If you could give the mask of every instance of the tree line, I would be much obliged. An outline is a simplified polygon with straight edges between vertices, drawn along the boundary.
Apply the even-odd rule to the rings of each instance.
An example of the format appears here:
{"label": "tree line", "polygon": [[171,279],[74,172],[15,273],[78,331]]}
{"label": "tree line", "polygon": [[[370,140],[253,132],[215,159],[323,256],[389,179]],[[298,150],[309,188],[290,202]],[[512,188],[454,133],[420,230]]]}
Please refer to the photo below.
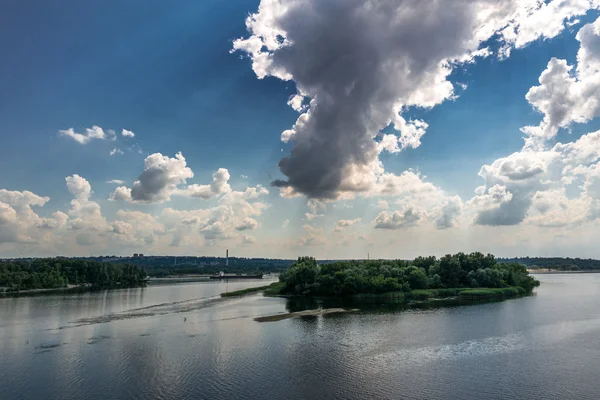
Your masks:
{"label": "tree line", "polygon": [[522,287],[527,293],[540,283],[529,275],[525,265],[518,263],[499,263],[492,254],[485,255],[479,252],[469,254],[461,253],[445,256],[438,259],[434,256],[419,257],[411,261],[397,260],[342,261],[320,264],[312,257],[301,257],[285,272],[280,275],[280,281],[285,283],[281,293],[308,295],[341,297],[367,293],[378,294],[401,291],[406,292],[424,289],[465,288],[489,288]]}
{"label": "tree line", "polygon": [[563,257],[524,257],[508,258],[499,259],[499,262],[504,263],[514,263],[514,262],[522,264],[532,269],[549,269],[567,271],[600,270],[600,260]]}
{"label": "tree line", "polygon": [[105,286],[114,285],[135,286],[141,284],[147,276],[143,267],[139,268],[133,264],[116,264],[74,259],[34,259],[29,261],[14,260],[0,261],[0,287],[12,291],[36,289],[62,288],[71,285]]}

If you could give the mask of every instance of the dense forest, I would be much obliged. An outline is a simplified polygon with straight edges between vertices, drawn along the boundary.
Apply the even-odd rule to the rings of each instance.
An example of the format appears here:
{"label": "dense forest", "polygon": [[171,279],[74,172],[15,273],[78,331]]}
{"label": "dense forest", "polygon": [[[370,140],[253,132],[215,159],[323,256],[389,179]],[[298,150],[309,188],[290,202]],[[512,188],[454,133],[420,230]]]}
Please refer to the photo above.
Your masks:
{"label": "dense forest", "polygon": [[145,269],[132,264],[120,264],[104,263],[79,259],[58,259],[33,259],[28,261],[16,260],[0,261],[0,288],[9,291],[36,289],[62,288],[71,285],[106,286],[113,285],[135,286],[143,282],[146,276]]}
{"label": "dense forest", "polygon": [[520,287],[525,292],[529,292],[540,283],[529,276],[526,267],[519,263],[498,263],[494,255],[476,252],[471,254],[459,253],[438,258],[434,257],[419,257],[412,261],[397,260],[341,261],[324,264],[319,264],[313,257],[301,257],[285,272],[280,275],[280,281],[285,283],[281,293],[323,296],[345,297],[360,294],[379,294],[391,292],[408,292],[426,289],[467,288],[495,288]]}
{"label": "dense forest", "polygon": [[[71,258],[61,257],[47,261],[63,263],[67,260],[80,262],[117,264],[119,265],[134,264],[145,270],[149,277],[161,277],[194,274],[211,275],[223,271],[230,273],[257,274],[279,273],[285,270],[294,263],[294,260],[257,258],[229,257],[227,264],[224,257],[196,256],[147,256],[141,255],[120,257],[107,255],[108,256],[84,257],[75,257]],[[36,262],[36,258],[22,258],[11,261],[25,263]]]}
{"label": "dense forest", "polygon": [[499,262],[504,263],[520,263],[532,269],[548,269],[565,271],[594,270],[600,270],[600,260],[591,259],[571,258],[554,257],[550,258],[534,257],[524,257],[522,258],[507,258],[499,259]]}

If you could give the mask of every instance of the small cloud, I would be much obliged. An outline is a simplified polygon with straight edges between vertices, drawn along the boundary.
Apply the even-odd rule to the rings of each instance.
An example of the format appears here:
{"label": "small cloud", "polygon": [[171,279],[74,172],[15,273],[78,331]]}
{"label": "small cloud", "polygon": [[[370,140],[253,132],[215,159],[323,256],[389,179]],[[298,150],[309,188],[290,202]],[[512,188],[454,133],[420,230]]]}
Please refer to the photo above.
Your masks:
{"label": "small cloud", "polygon": [[340,220],[336,223],[337,227],[343,228],[351,226],[360,222],[361,220],[361,218],[356,218],[358,219],[350,220]]}
{"label": "small cloud", "polygon": [[284,220],[282,226],[282,228],[287,228],[289,224],[289,220]]}
{"label": "small cloud", "polygon": [[242,221],[235,229],[239,231],[252,230],[256,229],[259,225],[257,221],[254,219],[249,217],[245,217]]}
{"label": "small cloud", "polygon": [[70,138],[74,140],[80,144],[86,144],[93,140],[105,140],[113,136],[110,134],[115,132],[110,130],[106,133],[101,127],[95,125],[91,128],[86,128],[84,133],[78,133],[74,131],[74,128],[70,128],[65,130],[59,130],[59,136],[65,136]]}
{"label": "small cloud", "polygon": [[417,224],[421,218],[421,214],[416,210],[411,207],[410,208],[406,208],[400,211],[389,212],[385,211],[381,212],[375,219],[375,229],[388,229],[392,230],[396,229],[400,229],[413,226]]}
{"label": "small cloud", "polygon": [[121,133],[123,137],[128,137],[132,138],[136,136],[135,135],[134,132],[129,130],[123,129]]}
{"label": "small cloud", "polygon": [[240,178],[244,180],[247,180],[248,178],[248,176],[242,174],[241,176],[240,174]]}
{"label": "small cloud", "polygon": [[116,179],[112,179],[114,180],[110,180],[105,183],[108,183],[120,185],[124,185],[125,183],[125,181]]}
{"label": "small cloud", "polygon": [[110,156],[117,155],[117,154],[122,155],[124,154],[123,151],[118,148],[113,148],[110,152],[109,154]]}

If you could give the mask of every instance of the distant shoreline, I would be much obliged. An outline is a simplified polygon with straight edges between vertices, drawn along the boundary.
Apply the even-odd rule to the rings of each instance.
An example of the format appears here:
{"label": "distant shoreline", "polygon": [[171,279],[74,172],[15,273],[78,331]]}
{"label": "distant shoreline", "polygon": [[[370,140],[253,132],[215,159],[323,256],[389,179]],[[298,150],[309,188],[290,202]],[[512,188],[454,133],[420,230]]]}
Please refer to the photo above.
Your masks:
{"label": "distant shoreline", "polygon": [[548,270],[544,269],[542,270],[528,269],[529,274],[570,274],[591,273],[600,273],[600,269],[588,270],[571,271],[553,270]]}

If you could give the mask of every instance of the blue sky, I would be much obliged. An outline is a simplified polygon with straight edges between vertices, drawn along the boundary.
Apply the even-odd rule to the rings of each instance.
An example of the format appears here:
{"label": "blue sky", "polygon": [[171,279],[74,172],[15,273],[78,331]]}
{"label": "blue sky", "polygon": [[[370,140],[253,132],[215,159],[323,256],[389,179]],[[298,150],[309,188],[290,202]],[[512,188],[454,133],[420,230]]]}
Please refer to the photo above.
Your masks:
{"label": "blue sky", "polygon": [[[341,153],[356,151],[344,136],[354,128],[344,122],[345,130],[334,136],[315,116],[316,128],[300,132],[285,144],[279,137],[294,125],[299,114],[286,103],[298,91],[304,91],[306,106],[311,98],[324,98],[329,84],[320,72],[344,75],[370,58],[359,53],[361,43],[369,41],[370,18],[347,20],[344,26],[322,35],[318,41],[356,40],[356,47],[333,46],[339,54],[329,58],[305,41],[315,29],[310,17],[333,26],[341,21],[330,19],[333,7],[339,15],[354,15],[361,2],[332,2],[331,10],[310,0],[263,1],[255,26],[246,26],[245,19],[259,10],[259,1],[163,1],[35,3],[12,1],[4,4],[0,19],[0,47],[4,56],[0,68],[0,189],[6,190],[0,199],[6,218],[0,236],[0,255],[74,255],[119,253],[220,254],[227,246],[240,255],[278,257],[312,254],[322,257],[358,257],[369,250],[384,257],[410,257],[423,253],[482,250],[504,255],[599,255],[594,247],[577,240],[578,235],[596,231],[593,172],[577,175],[580,190],[569,189],[561,212],[535,206],[546,195],[557,196],[569,184],[559,184],[564,177],[539,176],[525,189],[499,175],[487,180],[478,175],[481,168],[516,153],[529,160],[543,158],[558,143],[576,143],[583,136],[600,128],[594,111],[577,109],[578,104],[561,104],[575,110],[532,148],[525,148],[522,127],[540,125],[547,112],[525,97],[554,56],[576,67],[583,44],[576,36],[583,26],[593,26],[598,14],[592,1],[586,11],[567,3],[530,6],[524,16],[507,0],[505,21],[486,21],[496,32],[469,46],[461,43],[478,36],[448,22],[447,33],[436,27],[393,45],[372,41],[367,49],[385,49],[384,59],[398,49],[399,58],[386,60],[397,65],[427,56],[427,68],[454,87],[452,94],[441,94],[430,104],[405,101],[400,115],[406,120],[423,120],[428,126],[418,145],[381,150],[367,162],[348,161],[336,170],[336,158],[349,159]],[[194,174],[151,196],[142,175],[146,158],[158,152],[167,161],[180,152],[186,165]],[[331,156],[332,166],[297,156],[292,173],[279,170],[278,161],[309,142],[314,156],[330,143],[340,143]],[[433,47],[443,36],[459,38],[444,44],[459,57],[487,47],[490,53],[467,63],[453,62],[450,72],[442,74],[433,67],[450,60],[444,51],[423,53],[414,49]],[[400,99],[437,91],[422,76],[410,77],[421,85],[411,88],[402,75],[397,74],[381,87]],[[357,165],[370,168],[380,161],[384,169],[369,174],[370,184],[347,190],[343,179],[356,180],[347,172]],[[107,137],[82,144],[58,132],[71,128],[80,133],[93,126],[101,127]],[[263,79],[254,67],[261,53],[269,55],[292,75],[284,80],[271,63]],[[409,137],[409,132],[373,122],[384,133],[366,132],[375,147],[386,133],[392,138]],[[270,50],[263,30],[277,25],[288,43]],[[228,176],[221,188],[189,188],[193,185],[209,185],[219,167],[227,170]],[[343,177],[322,194],[314,183],[330,173]],[[434,5],[407,1],[409,24],[417,20],[421,10]],[[334,98],[333,121],[348,120],[343,103],[348,99]],[[412,184],[400,179],[389,193],[382,193],[383,179],[406,176],[409,170]],[[537,14],[553,6],[554,25],[540,22]],[[259,52],[249,51],[244,41],[254,38],[264,41]],[[505,217],[518,203],[526,208],[522,218]],[[315,178],[300,183],[308,175],[297,170],[315,164]],[[370,105],[393,118],[394,111],[384,102]],[[286,182],[287,194],[270,184],[275,178]],[[336,72],[337,63],[350,53],[353,61]],[[65,179],[75,174],[82,179],[68,189]],[[374,86],[389,79],[384,75],[369,79]],[[261,194],[251,198],[241,195],[251,187]],[[403,29],[390,28],[389,37],[405,35]],[[347,77],[359,85],[368,78],[359,75]],[[501,33],[508,26],[517,31],[516,38]],[[164,209],[180,212],[167,221]],[[133,138],[120,135],[123,128],[136,133]],[[597,160],[586,159],[584,166],[592,170]],[[131,193],[114,196],[119,185]],[[22,196],[25,190],[46,201]],[[511,48],[509,57],[499,55],[504,47]],[[553,168],[549,161],[542,168],[546,174]],[[284,13],[277,9],[278,3],[290,8]],[[559,213],[572,219],[557,222]],[[153,229],[139,219],[153,220]],[[317,101],[310,111],[325,107]],[[499,214],[489,221],[481,215]],[[297,24],[288,22],[298,12]],[[371,10],[373,21],[382,16]],[[557,185],[539,186],[551,180]],[[114,148],[124,153],[109,155]]]}

